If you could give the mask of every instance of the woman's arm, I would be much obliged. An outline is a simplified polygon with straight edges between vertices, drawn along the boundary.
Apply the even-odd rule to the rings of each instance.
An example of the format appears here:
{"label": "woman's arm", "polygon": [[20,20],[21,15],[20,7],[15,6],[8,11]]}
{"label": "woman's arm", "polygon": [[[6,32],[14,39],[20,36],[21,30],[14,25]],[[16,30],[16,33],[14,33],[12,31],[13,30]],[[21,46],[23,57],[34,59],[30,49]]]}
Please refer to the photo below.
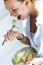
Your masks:
{"label": "woman's arm", "polygon": [[16,38],[24,44],[30,45],[31,47],[30,39],[29,41],[28,37],[24,36],[24,35],[19,33],[18,37]]}
{"label": "woman's arm", "polygon": [[16,38],[24,44],[31,45],[30,40],[29,41],[28,37],[26,37],[22,34],[16,31],[11,30],[7,32],[8,33],[4,35],[6,41],[11,41],[15,38]]}

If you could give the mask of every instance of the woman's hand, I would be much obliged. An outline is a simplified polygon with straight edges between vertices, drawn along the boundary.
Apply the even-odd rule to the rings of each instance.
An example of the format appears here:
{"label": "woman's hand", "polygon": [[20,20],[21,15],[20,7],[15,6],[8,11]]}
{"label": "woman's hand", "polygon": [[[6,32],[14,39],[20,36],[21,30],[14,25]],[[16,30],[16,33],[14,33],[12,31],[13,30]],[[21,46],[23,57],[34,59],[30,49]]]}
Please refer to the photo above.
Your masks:
{"label": "woman's hand", "polygon": [[34,65],[38,65],[43,64],[43,58],[35,58],[35,59],[31,61],[29,65],[32,65],[30,64]]}
{"label": "woman's hand", "polygon": [[17,31],[10,30],[7,32],[8,33],[4,35],[5,39],[5,41],[11,41],[15,38],[16,38],[24,44],[29,45],[31,46],[30,39],[29,41],[28,37],[26,37],[22,34]]}
{"label": "woman's hand", "polygon": [[20,35],[20,33],[16,31],[10,30],[7,32],[8,33],[4,35],[6,41],[12,41],[12,40]]}

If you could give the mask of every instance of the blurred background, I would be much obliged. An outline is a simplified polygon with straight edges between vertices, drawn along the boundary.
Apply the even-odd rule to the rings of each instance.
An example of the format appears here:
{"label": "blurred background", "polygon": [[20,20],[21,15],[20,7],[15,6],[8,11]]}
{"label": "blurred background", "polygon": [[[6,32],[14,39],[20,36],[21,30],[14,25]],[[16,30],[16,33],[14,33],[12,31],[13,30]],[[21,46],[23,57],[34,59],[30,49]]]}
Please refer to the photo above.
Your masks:
{"label": "blurred background", "polygon": [[9,12],[5,9],[4,2],[4,0],[0,0],[0,20],[1,20],[8,15]]}

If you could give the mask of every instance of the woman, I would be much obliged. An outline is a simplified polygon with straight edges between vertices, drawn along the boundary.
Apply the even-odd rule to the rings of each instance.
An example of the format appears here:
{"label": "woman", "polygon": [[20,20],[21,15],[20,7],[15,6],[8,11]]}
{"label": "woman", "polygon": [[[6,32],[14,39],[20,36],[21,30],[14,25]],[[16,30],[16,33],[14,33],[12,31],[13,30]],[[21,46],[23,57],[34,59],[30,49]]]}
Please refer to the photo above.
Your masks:
{"label": "woman", "polygon": [[[5,7],[9,10],[11,15],[16,16],[20,20],[20,19],[23,20],[29,16],[30,16],[30,32],[35,33],[36,32],[36,34],[34,36],[33,40],[34,40],[35,43],[37,41],[37,39],[39,37],[40,34],[37,36],[37,33],[40,32],[41,25],[43,26],[42,24],[42,21],[41,20],[43,20],[42,15],[43,15],[43,12],[42,11],[43,9],[42,8],[43,8],[42,3],[38,3],[39,1],[38,2],[36,0],[4,0],[5,3]],[[11,30],[7,32],[7,34],[4,36],[6,41],[14,39],[15,37],[22,42],[26,44],[28,44],[31,45],[29,38],[25,36],[24,35],[16,31],[14,32],[13,30],[12,31]],[[38,59],[38,61],[40,61],[40,62],[43,61],[43,59],[40,59],[40,60]],[[39,19],[41,15],[41,18],[39,22]],[[38,27],[35,26],[38,25]],[[37,59],[34,59],[37,60]],[[37,22],[36,21],[37,20]],[[35,38],[37,38],[35,39]],[[42,1],[43,2],[43,1]],[[37,18],[37,19],[36,19]],[[37,32],[36,31],[37,31]],[[36,64],[37,65],[37,64]]]}

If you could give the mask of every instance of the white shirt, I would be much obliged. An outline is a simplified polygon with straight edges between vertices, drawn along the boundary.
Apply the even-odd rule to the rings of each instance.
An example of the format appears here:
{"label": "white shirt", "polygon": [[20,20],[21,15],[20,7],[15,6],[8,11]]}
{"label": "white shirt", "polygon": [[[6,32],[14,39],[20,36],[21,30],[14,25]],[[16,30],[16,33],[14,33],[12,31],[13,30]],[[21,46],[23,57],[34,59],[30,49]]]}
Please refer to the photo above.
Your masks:
{"label": "white shirt", "polygon": [[[22,21],[23,27],[23,32],[24,36],[28,37],[28,39],[29,39],[32,46],[33,47],[38,51],[40,46],[38,42],[38,44],[34,41],[33,42],[34,34],[32,33],[30,33],[30,17],[27,17],[26,19]],[[38,46],[37,48],[36,45],[38,45]]]}
{"label": "white shirt", "polygon": [[41,1],[36,1],[37,5],[36,6],[38,10],[39,14],[37,18],[36,17],[37,23],[36,21],[37,28],[37,32],[35,34],[34,39],[33,37],[34,42],[38,44],[39,43],[40,43],[40,47],[39,54],[41,54],[42,53],[43,55],[43,32],[42,34],[43,30],[43,0],[39,0]]}

